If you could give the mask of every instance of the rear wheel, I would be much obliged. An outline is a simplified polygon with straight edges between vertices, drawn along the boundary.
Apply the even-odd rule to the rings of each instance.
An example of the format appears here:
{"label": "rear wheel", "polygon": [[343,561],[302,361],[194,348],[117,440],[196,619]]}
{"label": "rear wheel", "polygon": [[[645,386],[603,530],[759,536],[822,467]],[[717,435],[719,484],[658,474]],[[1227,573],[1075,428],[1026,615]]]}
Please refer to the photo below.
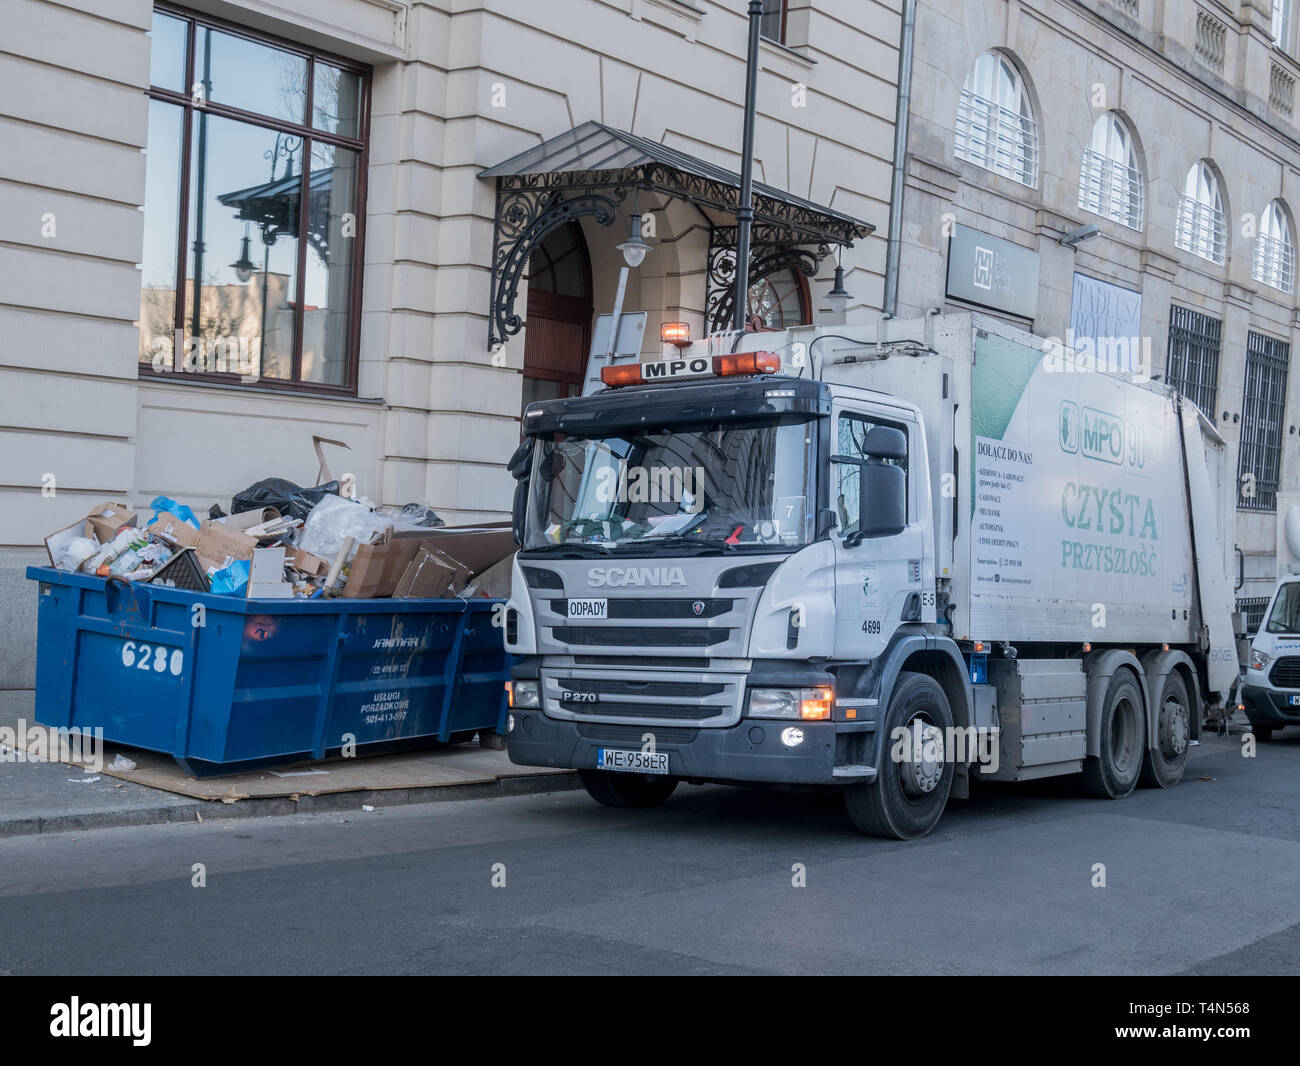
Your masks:
{"label": "rear wheel", "polygon": [[606,806],[617,808],[642,808],[658,806],[665,802],[677,786],[678,780],[673,777],[657,775],[628,774],[597,770],[578,770],[580,780],[593,799]]}
{"label": "rear wheel", "polygon": [[895,839],[914,839],[928,834],[939,821],[951,791],[955,765],[946,757],[945,742],[953,723],[947,696],[936,680],[925,674],[904,672],[899,675],[884,723],[884,754],[876,781],[850,785],[844,790],[846,809],[855,827],[865,834]]}
{"label": "rear wheel", "polygon": [[1133,791],[1138,781],[1142,767],[1145,735],[1142,693],[1136,677],[1129,669],[1119,669],[1109,679],[1104,699],[1099,729],[1100,755],[1086,757],[1083,769],[1083,783],[1086,794],[1098,798],[1123,798]]}
{"label": "rear wheel", "polygon": [[1174,670],[1165,679],[1157,707],[1157,734],[1154,747],[1149,747],[1144,751],[1140,782],[1145,787],[1171,788],[1180,781],[1185,769],[1190,737],[1191,708],[1186,683],[1178,672]]}

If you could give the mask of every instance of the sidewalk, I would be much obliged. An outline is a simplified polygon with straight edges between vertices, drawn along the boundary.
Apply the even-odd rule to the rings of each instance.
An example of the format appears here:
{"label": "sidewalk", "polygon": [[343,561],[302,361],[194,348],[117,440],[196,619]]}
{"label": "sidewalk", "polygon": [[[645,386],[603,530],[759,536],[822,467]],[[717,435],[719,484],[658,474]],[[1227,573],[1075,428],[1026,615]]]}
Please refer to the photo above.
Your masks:
{"label": "sidewalk", "polygon": [[[169,758],[105,744],[103,772],[89,774],[80,767],[57,762],[31,760],[25,752],[0,751],[0,837],[121,826],[334,811],[567,790],[579,787],[576,773],[514,766],[504,752],[489,751],[474,744],[426,751],[334,761],[199,781],[186,777]],[[32,690],[0,690],[0,726],[14,728],[21,719],[29,726],[36,723]],[[118,751],[139,764],[136,771],[119,772],[106,769]],[[168,787],[150,787],[138,778]]]}

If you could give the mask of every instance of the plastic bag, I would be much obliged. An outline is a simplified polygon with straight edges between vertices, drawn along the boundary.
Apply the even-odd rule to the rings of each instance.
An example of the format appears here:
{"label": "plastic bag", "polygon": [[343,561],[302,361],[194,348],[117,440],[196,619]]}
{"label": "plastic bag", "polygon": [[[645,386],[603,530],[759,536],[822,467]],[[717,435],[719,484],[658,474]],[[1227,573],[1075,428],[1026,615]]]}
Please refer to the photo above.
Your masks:
{"label": "plastic bag", "polygon": [[392,507],[381,507],[376,509],[376,513],[392,517],[394,519],[417,527],[432,528],[445,526],[445,521],[426,505],[419,503],[410,503],[400,508]]}
{"label": "plastic bag", "polygon": [[251,569],[250,561],[240,560],[232,563],[228,566],[214,571],[211,576],[211,593],[241,596],[247,595]]}
{"label": "plastic bag", "polygon": [[55,563],[59,569],[74,571],[79,570],[81,566],[98,552],[99,546],[94,539],[83,537],[72,537],[62,548]]}
{"label": "plastic bag", "polygon": [[335,496],[327,496],[311,511],[302,530],[299,545],[303,550],[331,561],[335,558],[347,537],[354,537],[358,545],[369,543],[374,535],[390,527],[398,531],[428,528],[402,519],[394,515],[371,511],[360,503]]}
{"label": "plastic bag", "polygon": [[338,497],[340,486],[337,480],[309,488],[304,488],[288,480],[279,478],[267,478],[250,486],[232,498],[231,513],[236,514],[267,507],[275,507],[281,515],[305,520],[311,511],[327,496]]}
{"label": "plastic bag", "polygon": [[158,496],[149,505],[155,512],[154,517],[149,524],[157,521],[162,513],[169,513],[198,529],[200,525],[199,521],[189,507],[179,504],[175,501],[164,496]]}

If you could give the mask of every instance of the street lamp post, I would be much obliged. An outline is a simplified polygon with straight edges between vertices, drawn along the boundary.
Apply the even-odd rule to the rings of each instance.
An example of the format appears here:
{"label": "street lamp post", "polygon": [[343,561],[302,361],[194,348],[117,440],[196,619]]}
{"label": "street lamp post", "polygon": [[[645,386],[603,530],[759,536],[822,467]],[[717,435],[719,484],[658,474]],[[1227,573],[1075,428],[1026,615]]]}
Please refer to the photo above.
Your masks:
{"label": "street lamp post", "polygon": [[734,327],[738,332],[745,329],[748,307],[749,265],[752,222],[753,218],[752,193],[757,81],[761,21],[764,5],[762,0],[750,0],[748,8],[749,29],[743,137],[740,201],[736,214],[737,226]]}

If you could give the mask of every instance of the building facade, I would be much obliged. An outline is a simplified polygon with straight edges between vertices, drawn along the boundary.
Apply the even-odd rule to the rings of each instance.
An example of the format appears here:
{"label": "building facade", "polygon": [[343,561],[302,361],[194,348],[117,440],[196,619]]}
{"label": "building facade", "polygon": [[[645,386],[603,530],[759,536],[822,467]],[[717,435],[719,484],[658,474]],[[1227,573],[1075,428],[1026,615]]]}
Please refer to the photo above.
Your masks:
{"label": "building facade", "polygon": [[1238,603],[1253,628],[1276,579],[1276,520],[1300,490],[1297,384],[1289,369],[1299,321],[1295,285],[1295,211],[1300,205],[1300,128],[1296,121],[1297,31],[1293,0],[918,0],[908,116],[907,159],[897,308],[900,318],[936,307],[980,307],[1033,331],[1166,380],[1197,403],[1237,455]]}
{"label": "building facade", "polygon": [[[612,309],[634,214],[650,251],[628,277],[624,308],[648,312],[645,353],[657,353],[660,322],[724,320],[744,99],[747,0],[193,0],[183,5],[145,0],[5,0],[0,49],[0,442],[0,687],[32,684],[36,595],[22,569],[45,558],[41,539],[108,499],[141,507],[164,495],[203,511],[267,475],[311,485],[320,473],[312,438],[320,437],[333,476],[352,475],[357,494],[383,503],[427,502],[452,523],[503,516],[513,487],[503,465],[518,442],[521,403],[579,390],[599,313]],[[758,81],[756,271],[747,316],[765,329],[824,319],[835,262],[845,266],[854,319],[868,319],[883,297],[903,0],[767,0]]]}

